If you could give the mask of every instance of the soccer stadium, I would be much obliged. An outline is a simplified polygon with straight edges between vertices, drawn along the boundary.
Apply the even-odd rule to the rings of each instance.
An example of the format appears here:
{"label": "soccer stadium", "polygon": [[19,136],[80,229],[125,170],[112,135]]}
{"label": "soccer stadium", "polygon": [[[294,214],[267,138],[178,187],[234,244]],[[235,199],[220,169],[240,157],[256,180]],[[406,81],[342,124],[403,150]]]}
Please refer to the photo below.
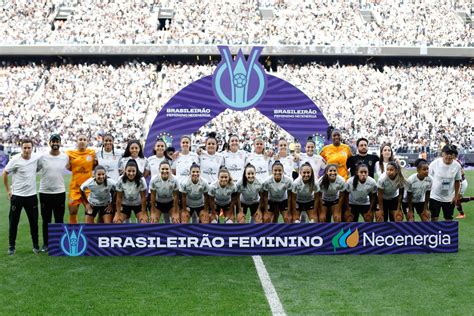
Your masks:
{"label": "soccer stadium", "polygon": [[4,183],[0,192],[0,315],[46,314],[139,315],[327,315],[474,315],[474,9],[473,0],[143,0],[54,0],[50,1],[0,0],[0,169]]}

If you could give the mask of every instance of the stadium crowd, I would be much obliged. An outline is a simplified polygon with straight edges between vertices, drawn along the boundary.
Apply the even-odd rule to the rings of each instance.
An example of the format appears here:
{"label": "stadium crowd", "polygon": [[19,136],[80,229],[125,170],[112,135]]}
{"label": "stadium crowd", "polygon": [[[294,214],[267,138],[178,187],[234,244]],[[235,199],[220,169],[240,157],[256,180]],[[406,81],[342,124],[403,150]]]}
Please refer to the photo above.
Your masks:
{"label": "stadium crowd", "polygon": [[[2,2],[0,20],[0,44],[33,44],[37,43],[60,44],[226,44],[305,45],[335,45],[342,46],[365,45],[421,45],[444,46],[470,46],[474,45],[472,27],[456,17],[456,11],[469,12],[471,3],[466,0],[452,1],[448,0],[427,2],[421,1],[329,1],[283,0],[267,1],[249,0],[241,1],[219,0],[194,1],[190,0],[168,1],[149,0],[139,1],[110,0],[106,1],[38,1],[18,0]],[[55,20],[60,6],[73,8],[73,13],[65,20]],[[159,21],[159,8],[174,9],[174,15],[171,20]],[[274,15],[272,19],[263,19],[259,11],[259,7],[272,7]],[[359,9],[372,8],[373,20],[368,23],[363,19]]]}
{"label": "stadium crowd", "polygon": [[[190,83],[213,72],[216,66],[211,63],[204,65],[166,62],[160,65],[154,63],[130,62],[118,65],[81,63],[77,64],[41,64],[29,63],[21,64],[4,62],[0,68],[0,92],[2,141],[6,146],[17,144],[20,139],[27,136],[33,139],[37,145],[46,146],[47,136],[53,132],[62,133],[64,145],[74,146],[74,134],[88,130],[93,137],[112,130],[118,143],[123,144],[130,139],[143,139],[154,116],[174,94]],[[427,66],[406,64],[395,66],[385,66],[381,69],[374,65],[327,65],[312,63],[308,64],[281,64],[273,74],[287,80],[308,95],[319,107],[331,125],[341,129],[346,142],[351,145],[362,135],[368,137],[370,145],[377,145],[383,142],[390,142],[396,147],[417,146],[426,141],[432,148],[444,139],[448,139],[464,149],[472,149],[474,139],[472,127],[474,108],[472,89],[474,70],[471,66]],[[193,145],[202,142],[209,131],[218,131],[218,138],[223,139],[238,128],[243,146],[257,135],[272,139],[282,136],[289,139],[288,134],[256,111],[234,112],[229,110],[219,116],[201,129],[193,138]]]}

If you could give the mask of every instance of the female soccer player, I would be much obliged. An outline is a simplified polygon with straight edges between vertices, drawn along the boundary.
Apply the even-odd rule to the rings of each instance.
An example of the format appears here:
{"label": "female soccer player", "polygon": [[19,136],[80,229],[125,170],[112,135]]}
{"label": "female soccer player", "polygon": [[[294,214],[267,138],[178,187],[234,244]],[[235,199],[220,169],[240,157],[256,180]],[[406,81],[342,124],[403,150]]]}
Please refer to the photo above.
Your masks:
{"label": "female soccer player", "polygon": [[66,168],[72,172],[70,184],[68,201],[69,213],[69,224],[78,224],[77,215],[80,204],[86,203],[82,199],[80,187],[85,181],[91,177],[95,162],[95,149],[86,148],[90,139],[84,134],[82,133],[78,135],[76,149],[65,151],[69,158],[69,163]]}
{"label": "female soccer player", "polygon": [[[262,223],[262,207],[263,183],[259,181],[256,177],[256,171],[254,166],[248,163],[244,169],[244,173],[241,180],[237,181],[237,190],[240,194],[239,213],[244,213],[244,219],[247,214],[248,209],[250,209],[251,217],[251,223]],[[238,215],[238,219],[242,217],[242,215]]]}
{"label": "female soccer player", "polygon": [[150,168],[148,160],[144,156],[143,149],[141,143],[137,140],[130,140],[127,145],[119,164],[119,170],[120,174],[124,174],[124,168],[129,160],[131,159],[135,160],[140,172],[146,179],[150,174]]}
{"label": "female soccer player", "polygon": [[231,135],[229,141],[229,151],[223,153],[225,166],[230,173],[233,180],[237,183],[237,180],[242,178],[244,168],[246,164],[247,152],[239,149],[239,140],[237,135]]}
{"label": "female soccer player", "polygon": [[400,167],[395,161],[389,161],[384,173],[380,176],[377,183],[378,191],[378,201],[379,209],[376,213],[376,221],[379,222],[385,221],[386,223],[390,217],[390,221],[399,222],[403,220],[403,213],[401,209],[401,204],[403,196],[404,187],[406,183]]}
{"label": "female soccer player", "polygon": [[200,169],[199,164],[193,163],[190,168],[190,176],[181,185],[180,191],[182,195],[181,223],[188,223],[191,216],[193,223],[198,223],[198,218],[201,223],[209,223],[209,217],[208,210],[206,205],[209,205],[208,199],[209,199],[208,193],[209,187],[206,181],[200,177]]}
{"label": "female soccer player", "polygon": [[422,221],[426,222],[430,220],[430,214],[428,208],[432,183],[432,179],[429,175],[429,165],[427,161],[423,159],[416,159],[415,164],[417,169],[417,173],[411,175],[407,180],[404,197],[402,205],[403,205],[404,213],[407,209],[407,221],[414,221],[414,211],[415,209]]}
{"label": "female soccer player", "polygon": [[101,150],[96,152],[96,157],[98,164],[102,166],[107,170],[107,176],[117,182],[120,175],[119,172],[119,162],[122,157],[123,153],[121,151],[117,151],[114,146],[114,137],[110,134],[105,134],[103,137],[103,144]]}
{"label": "female soccer player", "polygon": [[297,223],[301,223],[301,213],[306,212],[309,218],[309,222],[313,223],[317,222],[317,212],[320,203],[318,195],[313,194],[319,192],[319,187],[316,181],[315,175],[309,162],[305,162],[300,168],[300,176],[293,182],[292,191],[292,222]]}
{"label": "female soccer player", "polygon": [[146,207],[146,195],[147,185],[145,179],[139,169],[138,165],[134,159],[131,159],[126,163],[124,173],[120,178],[116,185],[116,213],[114,217],[114,223],[122,223],[125,221],[130,219],[131,213],[133,211],[139,223],[145,223],[148,221],[148,217]]}
{"label": "female soccer player", "polygon": [[272,166],[272,176],[267,179],[263,184],[263,190],[262,201],[264,212],[264,223],[278,222],[278,217],[281,212],[285,223],[291,223],[291,216],[290,212],[291,208],[291,199],[292,179],[284,175],[284,168],[280,161],[275,161]]}
{"label": "female soccer player", "polygon": [[172,176],[171,170],[171,166],[168,160],[164,159],[160,164],[160,174],[152,178],[150,183],[151,195],[151,210],[150,223],[159,223],[161,215],[163,213],[164,223],[170,223],[170,215],[172,223],[179,223],[179,215],[178,200],[179,186],[176,178]]}
{"label": "female soccer player", "polygon": [[387,165],[389,162],[393,161],[397,162],[393,154],[393,151],[390,144],[386,143],[385,143],[381,145],[380,150],[380,158],[378,163],[376,163],[375,169],[376,173],[379,177],[385,172]]}
{"label": "female soccer player", "polygon": [[[238,207],[238,201],[239,195],[236,189],[236,186],[228,170],[225,167],[220,169],[218,176],[218,180],[211,185],[209,191],[209,201],[211,213],[211,222],[216,224],[219,211],[221,211],[225,214],[225,223],[228,224],[234,223],[234,210],[237,205]],[[244,214],[239,212],[238,221],[240,223],[245,223],[245,218]]]}
{"label": "female soccer player", "polygon": [[326,163],[325,159],[321,156],[317,154],[314,153],[315,149],[315,142],[311,139],[313,138],[308,138],[307,142],[305,146],[305,153],[301,153],[299,156],[299,164],[300,166],[304,164],[306,162],[310,162],[311,166],[313,169],[316,179],[320,178],[319,177],[320,171],[326,167]]}
{"label": "female soccer player", "polygon": [[217,153],[217,141],[215,137],[215,133],[210,133],[208,137],[205,142],[205,151],[203,151],[199,157],[199,162],[201,170],[201,177],[210,185],[218,180],[218,175],[219,171],[224,165],[224,159],[221,153]]}
{"label": "female soccer player", "polygon": [[298,176],[298,172],[294,169],[297,169],[297,164],[294,156],[289,154],[288,151],[288,144],[285,138],[280,138],[278,142],[278,153],[274,159],[274,160],[278,160],[283,164],[284,168],[285,175],[293,179],[297,178]]}
{"label": "female soccer player", "polygon": [[151,179],[161,174],[160,166],[163,161],[171,161],[170,157],[167,155],[166,150],[167,145],[166,144],[164,140],[160,138],[158,138],[155,143],[154,147],[153,152],[154,155],[147,158],[149,163],[150,171],[151,175]]}
{"label": "female soccer player", "polygon": [[178,157],[174,160],[172,164],[172,168],[173,174],[175,174],[178,181],[180,185],[188,180],[190,175],[190,169],[193,164],[198,164],[199,158],[197,154],[190,151],[191,147],[191,138],[188,136],[182,136],[180,140],[180,144],[181,148],[180,152],[178,153]]}
{"label": "female soccer player", "polygon": [[[90,224],[94,224],[96,216],[99,214],[105,224],[112,223],[113,217],[112,196],[116,183],[112,178],[108,178],[106,168],[103,166],[99,165],[94,168],[94,176],[85,181],[80,187],[82,198],[85,202],[85,223]],[[90,192],[88,198],[86,195],[86,189]]]}
{"label": "female soccer player", "polygon": [[337,165],[330,164],[325,167],[323,176],[319,180],[318,184],[320,189],[319,195],[322,202],[321,209],[319,213],[319,222],[330,222],[331,214],[334,222],[341,222],[342,218],[342,210],[344,201],[345,181],[343,177],[339,175]]}
{"label": "female soccer player", "polygon": [[246,162],[251,164],[255,167],[256,171],[256,178],[262,183],[269,177],[270,159],[265,155],[264,148],[264,142],[261,137],[257,137],[254,141],[254,151],[255,152],[248,154]]}
{"label": "female soccer player", "polygon": [[373,222],[373,213],[376,205],[377,187],[377,183],[373,178],[369,176],[369,170],[367,165],[362,163],[355,166],[355,175],[348,180],[346,184],[346,199],[349,203],[350,210],[346,211],[345,218],[345,222],[358,222],[359,216],[361,214],[365,222]]}
{"label": "female soccer player", "polygon": [[347,167],[347,162],[348,158],[352,156],[352,154],[349,146],[341,142],[341,133],[339,129],[334,129],[331,134],[332,140],[332,144],[324,146],[320,154],[327,164],[335,164],[338,169],[338,174],[346,180],[348,179],[349,175]]}

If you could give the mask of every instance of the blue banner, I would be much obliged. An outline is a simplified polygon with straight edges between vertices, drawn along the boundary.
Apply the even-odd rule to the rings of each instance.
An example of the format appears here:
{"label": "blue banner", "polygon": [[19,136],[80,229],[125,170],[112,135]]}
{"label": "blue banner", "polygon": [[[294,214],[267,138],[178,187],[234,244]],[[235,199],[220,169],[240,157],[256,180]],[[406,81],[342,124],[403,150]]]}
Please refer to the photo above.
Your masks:
{"label": "blue banner", "polygon": [[70,225],[66,224],[49,224],[49,255],[54,256],[166,256],[173,255],[196,256],[287,255],[402,254],[449,253],[458,252],[458,222],[404,222],[402,223],[334,223],[312,224],[234,224],[230,225],[216,224],[97,224]]}

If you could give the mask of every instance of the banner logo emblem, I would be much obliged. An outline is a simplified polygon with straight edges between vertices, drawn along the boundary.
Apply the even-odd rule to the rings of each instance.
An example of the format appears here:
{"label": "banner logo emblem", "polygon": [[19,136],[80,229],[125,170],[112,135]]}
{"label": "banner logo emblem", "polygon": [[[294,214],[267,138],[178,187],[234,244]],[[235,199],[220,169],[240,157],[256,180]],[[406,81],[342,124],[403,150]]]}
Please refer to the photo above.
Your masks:
{"label": "banner logo emblem", "polygon": [[259,64],[258,59],[262,51],[263,47],[253,47],[247,61],[240,49],[234,62],[228,46],[219,46],[219,50],[221,54],[222,60],[213,75],[213,90],[220,103],[235,110],[244,110],[254,106],[264,97],[267,85],[267,78],[263,67]]}
{"label": "banner logo emblem", "polygon": [[85,251],[87,247],[87,241],[82,231],[83,227],[82,224],[78,230],[72,229],[68,230],[67,226],[65,224],[64,227],[65,233],[62,235],[60,243],[61,250],[68,256],[81,256]]}
{"label": "banner logo emblem", "polygon": [[351,229],[349,228],[346,233],[345,231],[344,233],[344,229],[341,229],[339,233],[335,235],[332,239],[332,243],[334,251],[335,253],[337,248],[353,248],[357,246],[359,242],[359,234],[358,229],[351,233]]}

